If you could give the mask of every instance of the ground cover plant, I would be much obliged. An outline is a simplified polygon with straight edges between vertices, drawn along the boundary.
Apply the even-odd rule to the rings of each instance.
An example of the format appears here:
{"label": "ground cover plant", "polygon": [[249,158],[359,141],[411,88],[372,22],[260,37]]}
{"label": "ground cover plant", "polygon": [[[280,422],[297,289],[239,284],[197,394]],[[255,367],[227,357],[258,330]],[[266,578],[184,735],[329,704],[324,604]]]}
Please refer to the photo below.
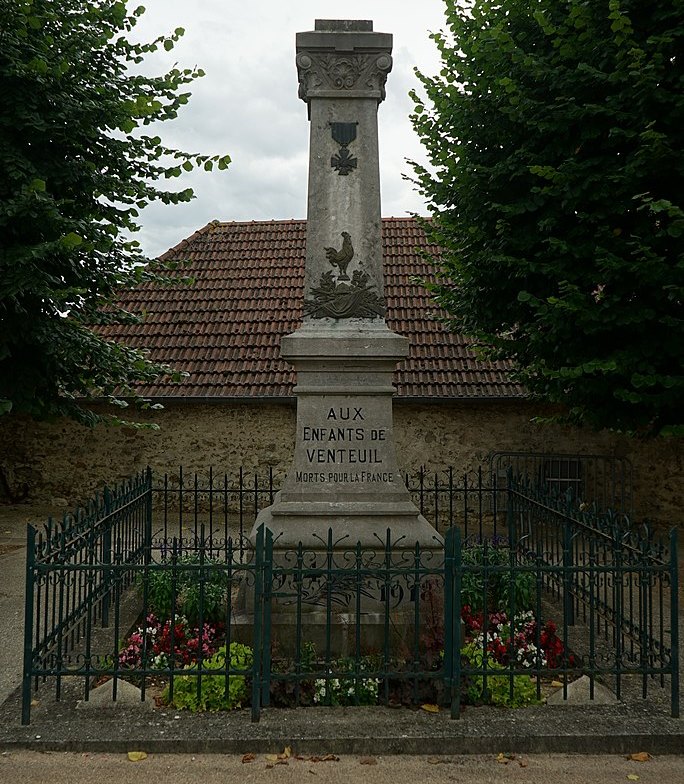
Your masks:
{"label": "ground cover plant", "polygon": [[[473,612],[469,605],[465,605],[461,612],[466,638],[469,644],[474,644],[482,650],[486,649],[491,659],[500,665],[507,666],[512,662],[516,666],[533,669],[555,669],[562,666],[565,654],[565,649],[561,640],[557,635],[557,628],[555,622],[548,620],[540,625],[530,609],[517,614],[511,623],[505,611],[497,611],[488,614],[486,621],[482,612]],[[569,667],[575,663],[574,654],[568,653],[566,658]]]}
{"label": "ground cover plant", "polygon": [[232,710],[241,708],[247,701],[249,692],[247,678],[241,674],[228,675],[227,670],[249,671],[253,663],[253,650],[248,646],[233,642],[229,645],[228,653],[225,645],[221,646],[213,656],[202,662],[202,670],[216,670],[216,675],[203,675],[201,681],[193,671],[198,670],[198,663],[185,667],[181,675],[174,680],[173,695],[168,685],[162,694],[162,701],[180,709],[187,709],[193,712],[202,711]]}

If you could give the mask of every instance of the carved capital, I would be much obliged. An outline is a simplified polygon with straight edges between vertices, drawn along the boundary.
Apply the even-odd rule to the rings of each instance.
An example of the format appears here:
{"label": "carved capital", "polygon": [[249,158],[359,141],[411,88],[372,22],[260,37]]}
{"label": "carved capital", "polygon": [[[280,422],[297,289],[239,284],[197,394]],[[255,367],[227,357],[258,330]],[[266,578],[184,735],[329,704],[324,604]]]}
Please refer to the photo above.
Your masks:
{"label": "carved capital", "polygon": [[299,83],[299,97],[307,103],[313,98],[337,98],[341,97],[358,98],[376,98],[379,102],[385,99],[385,87],[387,76],[392,67],[392,58],[387,52],[365,53],[324,53],[309,51],[299,51],[296,58]]}

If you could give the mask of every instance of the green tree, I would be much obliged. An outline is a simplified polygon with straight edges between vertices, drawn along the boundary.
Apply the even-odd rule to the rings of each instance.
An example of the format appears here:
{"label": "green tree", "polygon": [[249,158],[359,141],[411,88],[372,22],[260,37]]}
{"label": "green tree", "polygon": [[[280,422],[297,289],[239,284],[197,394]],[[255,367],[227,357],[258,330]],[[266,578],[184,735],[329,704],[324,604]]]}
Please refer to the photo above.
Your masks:
{"label": "green tree", "polygon": [[143,132],[151,123],[173,119],[190,96],[182,88],[204,72],[199,69],[173,69],[159,77],[139,74],[145,56],[161,47],[170,51],[183,33],[182,27],[147,44],[127,40],[144,7],[128,13],[125,2],[110,0],[0,0],[0,413],[21,412],[40,418],[64,414],[91,425],[102,419],[121,421],[114,415],[96,415],[83,403],[102,398],[123,404],[122,398],[135,397],[134,382],[152,379],[167,369],[150,361],[145,353],[102,338],[94,327],[107,321],[136,318],[116,305],[116,296],[139,282],[164,278],[164,266],[150,264],[131,235],[138,229],[139,211],[153,201],[177,204],[192,199],[192,189],[173,191],[163,183],[196,166],[226,168],[230,158],[186,153],[163,146],[160,137]]}
{"label": "green tree", "polygon": [[475,337],[488,356],[511,361],[516,375],[537,398],[564,405],[562,420],[642,434],[681,433],[684,410],[684,178],[684,6],[683,1],[587,0],[446,0],[446,30],[434,35],[443,66],[435,78],[418,73],[426,97],[414,93],[414,125],[426,149],[431,166],[414,165],[415,179],[435,218],[429,231],[445,253],[436,260],[435,300],[447,310],[453,328]]}

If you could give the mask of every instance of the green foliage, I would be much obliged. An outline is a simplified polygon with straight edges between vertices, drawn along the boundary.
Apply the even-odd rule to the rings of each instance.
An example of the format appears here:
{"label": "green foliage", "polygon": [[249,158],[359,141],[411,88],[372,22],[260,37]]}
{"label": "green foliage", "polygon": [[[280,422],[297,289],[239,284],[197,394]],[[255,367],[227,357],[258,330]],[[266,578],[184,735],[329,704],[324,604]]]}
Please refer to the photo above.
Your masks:
{"label": "green foliage", "polygon": [[162,264],[150,265],[131,233],[138,230],[139,211],[152,202],[175,204],[193,199],[192,189],[169,190],[161,183],[195,167],[225,169],[229,157],[198,155],[165,147],[158,135],[145,131],[150,124],[173,119],[190,95],[183,88],[203,73],[200,69],[174,69],[156,78],[138,73],[145,56],[161,47],[170,51],[183,34],[182,27],[149,43],[134,44],[126,40],[144,9],[129,11],[121,0],[0,0],[0,413],[23,412],[39,419],[64,414],[91,425],[102,419],[121,423],[119,416],[99,416],[82,405],[88,399],[106,399],[125,407],[124,397],[135,398],[134,383],[154,380],[169,369],[149,361],[145,353],[108,340],[92,327],[121,320],[134,321],[139,317],[113,303],[121,292],[146,280],[163,280],[167,270]]}
{"label": "green foliage", "polygon": [[418,74],[427,100],[414,93],[413,123],[426,149],[431,167],[414,166],[416,181],[436,218],[427,231],[445,253],[435,260],[438,276],[432,290],[436,301],[448,312],[451,327],[477,339],[485,356],[510,362],[516,376],[537,398],[564,406],[558,419],[642,434],[681,434],[684,405],[684,208],[682,201],[684,123],[684,7],[680,0],[645,3],[640,0],[568,0],[564,2],[513,0],[446,1],[447,30],[433,35],[442,59],[442,70],[434,77]]}
{"label": "green foliage", "polygon": [[[200,690],[198,695],[198,675],[182,675],[174,680],[173,704],[176,708],[189,710],[193,712],[227,710],[241,708],[248,696],[247,683],[244,675],[231,675],[228,680],[228,686],[226,690],[226,646],[224,645],[209,659],[202,663],[202,669],[220,671],[220,675],[202,675]],[[229,670],[248,670],[253,665],[253,652],[250,647],[237,643],[230,643]],[[169,702],[169,690],[167,686],[162,695],[165,701]],[[197,669],[197,664],[183,669],[189,672]]]}
{"label": "green foliage", "polygon": [[[217,622],[225,619],[226,605],[228,600],[229,582],[225,568],[221,568],[221,563],[205,559],[202,571],[198,568],[188,569],[189,566],[199,567],[200,561],[198,554],[179,557],[176,569],[171,568],[171,561],[165,561],[165,568],[154,568],[149,571],[147,593],[149,610],[161,619],[171,618],[172,603],[175,589],[177,615],[185,616],[190,624],[199,624],[201,608],[203,622]],[[139,583],[142,587],[142,575]]]}
{"label": "green foliage", "polygon": [[348,657],[344,657],[334,660],[329,667],[329,677],[320,677],[316,679],[313,702],[331,706],[358,705],[377,705],[378,691],[380,683],[378,678],[369,677],[368,673],[373,672],[382,663],[374,656],[362,656],[358,660]]}
{"label": "green foliage", "polygon": [[[377,654],[363,655],[359,657],[339,657],[332,660],[324,660],[319,656],[314,641],[302,642],[298,660],[276,656],[273,661],[273,671],[275,675],[271,680],[271,704],[278,707],[309,706],[319,704],[330,706],[361,705],[376,705],[378,699],[379,679],[370,675],[383,669],[383,658]],[[290,677],[295,672],[299,677]]]}
{"label": "green foliage", "polygon": [[484,692],[484,675],[472,675],[466,676],[465,687],[465,700],[471,704],[480,704],[484,703],[511,708],[517,708],[537,703],[536,688],[530,677],[526,675],[513,675],[513,690],[511,694],[511,678],[504,667],[488,658],[485,669],[482,647],[474,643],[468,643],[461,650],[462,661],[464,668],[482,671],[487,673],[487,693]]}
{"label": "green foliage", "polygon": [[[466,567],[461,578],[461,590],[462,604],[470,607],[472,611],[482,612],[486,598],[488,611],[500,610],[508,612],[513,604],[516,613],[532,609],[535,584],[534,571],[528,570],[512,556],[512,550],[507,546],[494,546],[488,543],[465,546],[462,551],[462,562]],[[467,567],[477,567],[470,571]],[[485,570],[487,579],[485,584]]]}
{"label": "green foliage", "polygon": [[[310,706],[314,704],[315,686],[315,680],[310,677],[289,678],[277,676],[271,679],[270,686],[271,704],[275,707],[281,707]],[[278,654],[278,644],[275,645],[272,661],[272,672],[286,676],[294,672],[301,676],[315,671],[318,656],[315,644],[311,641],[303,641],[298,661]]]}

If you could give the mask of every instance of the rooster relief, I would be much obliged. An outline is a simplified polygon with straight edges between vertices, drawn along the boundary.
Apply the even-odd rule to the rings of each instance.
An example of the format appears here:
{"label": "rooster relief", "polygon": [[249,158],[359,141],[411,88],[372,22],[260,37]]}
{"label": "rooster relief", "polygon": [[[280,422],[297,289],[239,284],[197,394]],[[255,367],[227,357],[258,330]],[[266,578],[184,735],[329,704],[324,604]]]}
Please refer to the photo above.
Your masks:
{"label": "rooster relief", "polygon": [[350,280],[346,273],[347,267],[354,255],[354,251],[349,233],[344,230],[341,234],[343,241],[341,248],[337,250],[333,247],[328,247],[324,248],[328,262],[339,269],[338,281]]}
{"label": "rooster relief", "polygon": [[354,255],[354,251],[350,234],[345,231],[340,233],[343,239],[341,248],[328,247],[324,248],[328,262],[338,269],[337,278],[331,269],[322,274],[318,285],[311,288],[311,298],[304,298],[304,315],[313,318],[331,318],[335,319],[356,318],[371,318],[384,317],[386,311],[384,302],[374,289],[368,275],[360,270],[355,270],[351,279],[347,274],[347,268]]}

